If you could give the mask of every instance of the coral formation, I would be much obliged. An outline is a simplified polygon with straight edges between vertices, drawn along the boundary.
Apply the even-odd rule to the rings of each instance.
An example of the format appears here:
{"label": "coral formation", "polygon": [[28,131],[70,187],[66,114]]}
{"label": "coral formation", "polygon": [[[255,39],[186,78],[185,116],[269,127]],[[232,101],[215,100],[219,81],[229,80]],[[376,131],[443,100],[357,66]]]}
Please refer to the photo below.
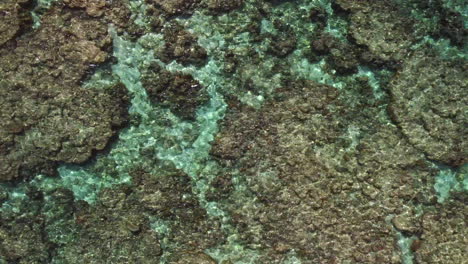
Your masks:
{"label": "coral formation", "polygon": [[[19,177],[30,177],[37,173],[53,174],[57,162],[82,163],[89,159],[95,150],[102,150],[119,127],[125,123],[127,112],[127,97],[125,88],[121,85],[116,85],[99,90],[81,88],[80,83],[95,66],[108,58],[107,50],[112,42],[104,23],[95,19],[79,17],[80,13],[73,15],[74,10],[54,8],[43,20],[43,26],[39,29],[19,36],[11,46],[5,46],[0,52],[0,76],[2,76],[1,91],[1,118],[3,125],[1,132],[1,180],[9,180]],[[62,16],[68,20],[63,21]],[[61,23],[66,23],[65,28]]]}
{"label": "coral formation", "polygon": [[[167,173],[156,176],[140,171],[135,171],[132,175],[134,180],[131,186],[113,189],[107,189],[100,193],[99,205],[92,207],[80,202],[75,210],[74,220],[78,228],[73,243],[68,243],[59,251],[57,260],[67,262],[73,260],[91,263],[100,263],[94,256],[106,256],[112,262],[130,262],[153,263],[163,256],[163,251],[179,252],[200,250],[222,241],[223,235],[220,231],[216,229],[217,223],[207,219],[206,212],[200,207],[196,198],[191,192],[189,178],[182,173],[169,169]],[[159,220],[165,222],[167,227],[171,232],[168,237],[164,237],[153,228],[153,224],[147,215],[158,215]],[[171,240],[174,248],[169,248],[163,241]],[[113,241],[111,246],[102,243],[102,241]],[[186,219],[182,222],[178,222],[178,219]]]}
{"label": "coral formation", "polygon": [[206,4],[209,10],[214,13],[217,14],[225,13],[240,8],[243,4],[243,0],[206,0]]}
{"label": "coral formation", "polygon": [[163,69],[158,64],[154,64],[142,74],[142,85],[146,90],[151,101],[155,104],[171,109],[172,112],[185,119],[195,119],[195,112],[199,107],[207,102],[208,96],[205,89],[198,81],[194,80],[192,76],[181,73],[172,73]]}
{"label": "coral formation", "polygon": [[390,91],[393,99],[389,107],[389,113],[413,145],[422,150],[430,159],[456,167],[467,163],[468,153],[468,147],[465,138],[468,132],[466,116],[468,100],[463,94],[468,88],[466,81],[466,64],[462,61],[444,59],[428,50],[427,54],[420,52],[416,52],[407,61],[390,84]]}
{"label": "coral formation", "polygon": [[340,0],[336,3],[350,13],[350,34],[355,40],[357,44],[364,45],[368,48],[373,57],[378,60],[387,61],[392,60],[399,61],[405,58],[408,52],[410,45],[414,43],[418,36],[410,33],[414,32],[412,26],[414,24],[410,18],[399,15],[398,7],[390,1],[362,1]]}
{"label": "coral formation", "polygon": [[465,245],[467,232],[465,219],[466,220],[468,211],[466,208],[466,194],[460,199],[455,200],[444,206],[436,206],[428,210],[421,219],[422,232],[420,239],[412,243],[412,248],[415,253],[415,258],[418,263],[463,263],[467,252]]}
{"label": "coral formation", "polygon": [[4,0],[0,5],[0,263],[204,263],[208,264],[305,263],[462,263],[466,254],[466,195],[468,188],[466,97],[466,14],[460,1],[436,0],[427,3],[416,0],[367,1],[331,0],[131,0],[115,1],[93,0]]}
{"label": "coral formation", "polygon": [[147,0],[148,3],[155,6],[155,7],[163,10],[168,16],[181,15],[185,15],[193,13],[194,9],[199,5],[201,1],[199,0]]}
{"label": "coral formation", "polygon": [[191,64],[199,65],[203,65],[206,61],[207,57],[207,53],[202,47],[198,45],[196,38],[191,34],[183,29],[184,28],[177,24],[169,24],[168,26],[164,27],[163,31],[165,43],[165,47],[164,52],[161,56],[162,61],[167,62],[174,60],[184,65]]}
{"label": "coral formation", "polygon": [[[316,263],[348,259],[364,263],[381,262],[398,264],[400,260],[394,253],[395,236],[385,219],[390,215],[406,215],[410,204],[433,203],[435,197],[432,190],[420,183],[430,180],[434,172],[423,163],[423,158],[408,142],[401,139],[395,127],[372,121],[372,115],[357,122],[353,115],[362,115],[362,112],[346,113],[347,105],[341,101],[338,92],[333,88],[309,82],[298,82],[277,93],[279,99],[266,104],[260,112],[245,110],[234,111],[227,117],[215,144],[212,153],[224,163],[240,170],[240,174],[252,198],[240,199],[233,193],[224,203],[231,214],[245,241],[271,251],[270,259],[265,261],[269,263],[279,263],[284,253],[294,249],[305,262]],[[417,233],[420,229],[416,220],[408,223],[407,227],[397,226],[404,231]],[[350,127],[362,131],[357,139],[349,138]],[[411,177],[417,177],[421,182],[413,182]],[[391,151],[386,148],[400,144]]]}
{"label": "coral formation", "polygon": [[26,0],[8,0],[0,2],[0,47],[8,41],[20,34],[30,26],[31,26],[32,19],[28,11],[27,5],[31,5],[32,1]]}

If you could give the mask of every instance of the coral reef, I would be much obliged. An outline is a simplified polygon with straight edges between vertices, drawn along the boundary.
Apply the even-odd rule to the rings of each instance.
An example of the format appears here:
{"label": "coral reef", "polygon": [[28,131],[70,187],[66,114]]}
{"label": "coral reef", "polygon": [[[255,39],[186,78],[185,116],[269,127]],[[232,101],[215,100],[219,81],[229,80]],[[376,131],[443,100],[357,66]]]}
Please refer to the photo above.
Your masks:
{"label": "coral reef", "polygon": [[165,48],[161,57],[162,61],[167,62],[174,60],[184,65],[190,64],[203,65],[206,61],[207,57],[207,53],[202,47],[198,45],[196,38],[191,34],[183,29],[184,28],[177,24],[169,24],[168,26],[164,27],[163,31],[165,43]]}
{"label": "coral reef", "polygon": [[115,1],[91,0],[7,0],[0,2],[0,263],[204,263],[208,264],[393,263],[462,263],[466,254],[466,196],[468,189],[466,97],[466,12],[461,1],[444,0],[424,1],[280,0],[131,0]]}
{"label": "coral reef", "polygon": [[151,101],[154,103],[170,109],[175,114],[185,119],[195,119],[195,111],[202,105],[208,102],[208,96],[205,89],[198,81],[194,80],[192,76],[181,73],[172,73],[163,69],[155,63],[142,74],[142,85],[146,90]]}
{"label": "coral reef", "polygon": [[170,16],[179,15],[185,15],[193,13],[194,9],[198,7],[201,1],[199,0],[147,0],[148,4],[153,5],[157,8],[162,9],[166,15]]}
{"label": "coral reef", "polygon": [[206,4],[209,10],[215,14],[219,14],[229,12],[236,9],[240,8],[243,4],[243,0],[205,0]]}
{"label": "coral reef", "polygon": [[20,34],[30,26],[32,22],[32,19],[28,11],[27,5],[31,5],[32,1],[26,0],[5,0],[0,5],[0,47],[8,41]]}
{"label": "coral reef", "polygon": [[378,60],[387,61],[392,60],[399,61],[405,58],[411,45],[419,37],[412,34],[413,30],[412,25],[414,24],[410,18],[399,15],[398,7],[389,1],[360,1],[340,0],[336,3],[350,13],[350,35],[353,37],[357,44],[364,45],[368,48],[373,57]]}
{"label": "coral reef", "polygon": [[421,219],[422,232],[420,239],[412,243],[412,248],[415,253],[415,258],[418,263],[463,263],[467,252],[465,245],[467,232],[465,219],[466,219],[468,211],[466,207],[466,194],[463,199],[455,200],[444,206],[437,206],[428,210]]}
{"label": "coral reef", "polygon": [[430,159],[456,167],[467,163],[468,149],[467,143],[464,139],[467,133],[466,121],[466,114],[468,102],[467,98],[463,95],[468,87],[466,83],[466,64],[462,61],[444,59],[428,51],[429,55],[421,52],[415,52],[411,58],[407,60],[390,85],[392,101],[389,107],[389,113],[413,145],[422,150]]}
{"label": "coral reef", "polygon": [[[54,8],[43,20],[43,26],[36,31],[27,33],[17,38],[13,51],[8,45],[0,51],[2,84],[1,95],[1,120],[4,125],[1,131],[1,180],[8,180],[20,177],[30,177],[37,173],[53,174],[56,162],[81,163],[89,159],[95,150],[102,150],[119,127],[125,123],[127,112],[127,97],[125,88],[121,85],[115,85],[101,90],[81,89],[80,84],[92,68],[106,60],[108,48],[111,42],[105,24],[101,21],[80,17],[71,11]],[[69,21],[64,21],[59,17],[65,17]],[[68,23],[64,28],[62,23]]]}
{"label": "coral reef", "polygon": [[[132,174],[134,181],[132,185],[114,189],[107,189],[100,193],[99,205],[91,207],[84,203],[79,203],[75,211],[74,220],[77,226],[77,231],[73,243],[69,243],[59,250],[56,260],[67,262],[73,260],[91,263],[99,263],[104,255],[109,261],[118,263],[125,262],[153,263],[162,257],[163,253],[189,251],[196,251],[205,248],[222,241],[223,236],[216,223],[206,219],[206,212],[200,207],[196,198],[191,192],[189,177],[172,169],[166,173],[156,176],[140,171],[136,171]],[[159,218],[171,232],[167,237],[156,231],[148,215]],[[172,242],[170,246],[165,244],[166,239]],[[102,241],[109,241],[112,245],[103,244]],[[180,223],[178,219],[186,219]],[[100,256],[99,260],[94,256]]]}
{"label": "coral reef", "polygon": [[[266,262],[279,264],[284,253],[294,250],[308,263],[321,263],[346,259],[364,263],[380,262],[399,263],[400,259],[394,253],[395,236],[386,220],[389,215],[404,215],[411,211],[410,204],[431,203],[435,201],[433,192],[424,182],[429,181],[435,172],[423,163],[423,157],[406,141],[402,140],[396,128],[372,120],[372,116],[367,116],[367,122],[352,116],[362,113],[346,113],[347,105],[341,101],[337,89],[309,82],[298,82],[277,93],[279,99],[265,104],[261,111],[245,110],[234,111],[226,117],[225,125],[218,136],[212,152],[221,162],[238,169],[241,176],[252,197],[240,200],[234,192],[224,203],[233,216],[233,220],[245,240],[250,244],[262,247],[276,257]],[[407,232],[417,233],[420,229],[415,219],[406,226],[396,225]],[[350,138],[350,127],[363,132],[359,134],[359,140]],[[398,145],[395,149],[388,151],[388,147]],[[411,177],[418,177],[418,181],[414,182]]]}

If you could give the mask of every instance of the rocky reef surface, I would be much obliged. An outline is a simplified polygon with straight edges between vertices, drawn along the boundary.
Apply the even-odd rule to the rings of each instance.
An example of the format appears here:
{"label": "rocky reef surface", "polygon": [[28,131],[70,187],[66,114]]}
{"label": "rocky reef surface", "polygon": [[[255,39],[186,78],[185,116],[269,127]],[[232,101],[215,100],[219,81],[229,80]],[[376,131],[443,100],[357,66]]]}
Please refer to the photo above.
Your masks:
{"label": "rocky reef surface", "polygon": [[0,3],[0,263],[198,263],[202,264],[312,263],[464,263],[467,255],[468,127],[467,71],[467,11],[463,1],[449,0],[422,1],[280,0],[5,0]]}

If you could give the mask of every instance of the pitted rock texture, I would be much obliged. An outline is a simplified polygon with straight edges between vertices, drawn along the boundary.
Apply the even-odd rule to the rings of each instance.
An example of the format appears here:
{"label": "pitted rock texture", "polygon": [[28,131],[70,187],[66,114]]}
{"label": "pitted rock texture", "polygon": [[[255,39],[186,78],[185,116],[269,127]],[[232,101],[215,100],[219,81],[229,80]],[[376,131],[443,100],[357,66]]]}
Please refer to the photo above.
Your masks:
{"label": "pitted rock texture", "polygon": [[[19,212],[15,214],[0,211],[0,261],[6,261],[3,263],[48,263],[52,244],[48,242],[43,235],[43,228],[47,221],[42,217],[38,217],[41,211],[42,203],[42,196],[36,191],[31,190],[25,194],[32,199],[27,203],[23,203],[21,206],[15,205]],[[0,187],[0,192],[7,191]]]}
{"label": "pitted rock texture", "polygon": [[81,163],[89,159],[95,150],[102,150],[106,145],[108,141],[115,133],[115,129],[123,124],[126,111],[120,107],[125,104],[125,89],[121,86],[111,88],[107,91],[98,92],[75,87],[74,91],[58,91],[45,100],[25,87],[8,85],[1,85],[1,116],[4,125],[0,133],[1,137],[1,174],[3,180],[10,180],[19,177],[29,177],[38,172],[49,174],[54,174],[55,162]]}
{"label": "pitted rock texture", "polygon": [[207,6],[210,11],[211,12],[215,14],[220,14],[232,11],[239,8],[243,6],[243,0],[205,0]]}
{"label": "pitted rock texture", "polygon": [[376,60],[387,61],[399,61],[406,58],[409,48],[418,36],[415,36],[412,26],[414,23],[410,17],[405,17],[396,4],[391,3],[391,1],[372,1],[368,0],[362,1],[344,0],[340,0],[336,3],[350,13],[350,34],[357,44],[366,46]]}
{"label": "pitted rock texture", "polygon": [[468,88],[467,82],[468,78],[466,62],[461,61],[444,59],[429,52],[416,52],[411,58],[407,60],[390,85],[392,100],[389,110],[392,117],[413,145],[424,152],[428,158],[440,162],[453,166],[460,166],[468,161],[468,144],[466,140],[468,133],[467,113],[468,109],[468,99],[465,94]]}
{"label": "pitted rock texture", "polygon": [[427,211],[422,218],[422,230],[421,239],[414,243],[412,249],[415,253],[415,260],[419,263],[426,263],[430,264],[443,263],[463,263],[466,259],[468,252],[466,246],[468,242],[468,231],[466,227],[466,221],[468,217],[468,209],[466,205],[466,195],[461,194],[460,199],[456,199],[443,206],[437,206]]}
{"label": "pitted rock texture", "polygon": [[462,14],[463,9],[454,10],[450,3],[454,3],[457,1],[436,0],[430,1],[408,0],[404,1],[400,0],[396,0],[401,13],[412,14],[417,18],[416,24],[412,25],[415,31],[414,34],[421,35],[429,35],[435,39],[446,38],[450,40],[451,44],[463,48],[468,38],[468,28],[465,27],[464,22],[467,16]]}
{"label": "pitted rock texture", "polygon": [[[163,253],[175,261],[181,261],[185,259],[206,260],[207,256],[200,253],[196,254],[188,252],[201,252],[224,241],[224,236],[217,221],[208,217],[205,210],[201,208],[195,196],[191,191],[190,180],[187,175],[174,169],[166,170],[160,169],[161,175],[154,175],[138,170],[132,172],[133,181],[131,186],[121,186],[117,188],[104,190],[100,195],[98,204],[92,207],[81,201],[75,204],[74,224],[77,229],[76,237],[73,242],[65,246],[58,259],[67,261],[85,259],[87,263],[101,263],[105,259],[115,263],[119,263],[127,261],[133,263],[157,263]],[[157,232],[153,226],[156,221],[163,223],[168,230],[167,234]]]}
{"label": "pitted rock texture", "polygon": [[[460,185],[451,190],[445,204],[439,204],[434,182],[439,172],[434,163],[456,167],[466,163],[466,145],[462,141],[466,136],[466,63],[441,57],[427,47],[450,42],[462,46],[466,32],[456,11],[430,12],[440,9],[442,0],[424,1],[415,0],[373,1],[337,0],[332,2],[333,15],[322,7],[303,8],[323,1],[295,0],[142,0],[61,0],[40,11],[41,27],[31,28],[31,11],[36,0],[0,0],[0,170],[0,181],[12,180],[0,186],[0,263],[175,263],[231,264],[254,255],[255,263],[280,264],[293,257],[304,263],[402,263],[399,235],[415,238],[409,249],[418,263],[463,263],[466,253],[466,196]],[[133,80],[144,87],[153,106],[170,110],[181,119],[152,115],[139,124],[137,116],[116,146],[93,160],[93,153],[104,148],[127,120],[128,96],[122,84],[109,75],[97,81],[113,81],[106,88],[82,84],[97,70],[108,69],[113,64],[110,25],[123,38],[142,48],[131,55],[153,54],[155,58],[129,71]],[[227,104],[225,115],[216,128],[209,123],[216,132],[209,157],[192,159],[199,147],[197,137],[209,140],[211,136],[196,119],[196,110],[208,101],[207,90],[195,79],[200,76],[205,84],[212,73],[215,84],[211,87]],[[175,167],[182,159],[190,165],[199,174],[190,176]],[[86,163],[79,166],[66,166],[61,178],[52,178],[58,163]],[[160,38],[139,38],[149,32],[162,35],[161,46],[155,47],[146,42]],[[170,134],[171,126],[179,128],[182,123],[184,134]],[[435,39],[434,43],[421,44],[423,34]],[[181,72],[165,70],[174,69],[172,63],[185,67]],[[38,173],[48,174],[29,181],[24,179]],[[424,19],[414,17],[422,8],[426,13]],[[329,86],[300,78],[320,79]],[[404,9],[417,2],[420,10]],[[162,155],[161,148],[179,156]],[[172,140],[183,137],[183,143]]]}
{"label": "pitted rock texture", "polygon": [[281,57],[285,57],[295,50],[297,42],[296,36],[291,27],[284,23],[277,20],[274,24],[274,26],[278,33],[276,36],[270,36],[271,38],[269,52],[275,56]]}
{"label": "pitted rock texture", "polygon": [[312,53],[309,59],[316,61],[320,60],[322,56],[325,56],[327,62],[338,74],[356,73],[361,62],[369,62],[367,56],[367,50],[357,45],[353,45],[349,43],[345,43],[337,38],[326,32],[322,32],[311,41],[311,49]]}
{"label": "pitted rock texture", "polygon": [[163,54],[159,55],[164,62],[169,63],[174,60],[186,66],[192,64],[198,66],[205,64],[207,60],[207,53],[204,48],[200,46],[197,42],[197,37],[187,31],[180,25],[176,23],[173,23],[168,25],[164,28],[162,32],[164,35],[165,44]]}
{"label": "pitted rock texture", "polygon": [[104,11],[104,7],[106,6],[106,1],[104,0],[64,0],[64,3],[68,4],[70,7],[74,8],[78,7],[81,8],[85,8],[88,15],[92,16],[97,17],[102,15]]}
{"label": "pitted rock texture", "polygon": [[180,118],[194,120],[196,109],[208,101],[208,96],[204,87],[189,75],[181,73],[172,73],[163,69],[155,63],[152,66],[145,70],[142,76],[142,83],[148,94],[153,104],[168,108]]}
{"label": "pitted rock texture", "polygon": [[28,0],[3,0],[0,4],[0,47],[5,43],[19,34],[23,30],[31,26],[32,22],[31,16],[27,6],[31,4],[32,1]]}
{"label": "pitted rock texture", "polygon": [[180,15],[188,15],[192,13],[200,4],[201,0],[146,0],[148,3],[152,5],[158,9],[162,9],[165,13],[165,14],[169,16]]}
{"label": "pitted rock texture", "polygon": [[[158,263],[163,254],[173,263],[217,263],[203,251],[225,242],[225,235],[218,221],[208,216],[205,209],[201,208],[196,196],[192,193],[190,178],[182,172],[172,167],[161,166],[157,176],[137,169],[132,172],[132,183],[111,189],[105,189],[100,193],[98,202],[91,205],[83,201],[75,200],[71,191],[62,188],[44,192],[39,191],[33,188],[26,190],[27,199],[15,204],[17,210],[0,210],[0,258],[10,263],[47,263],[51,262],[68,263]],[[0,186],[0,193],[5,192],[4,186]]]}
{"label": "pitted rock texture", "polygon": [[173,255],[169,261],[173,264],[194,264],[192,263],[201,264],[216,264],[217,262],[212,258],[208,255],[202,252],[181,252],[177,254]]}
{"label": "pitted rock texture", "polygon": [[[431,186],[435,172],[424,161],[424,157],[406,141],[396,127],[373,120],[376,115],[368,115],[365,110],[347,113],[347,103],[342,100],[337,90],[331,87],[310,82],[299,82],[279,92],[277,99],[266,104],[260,112],[246,109],[231,112],[227,117],[211,153],[227,168],[239,168],[239,175],[248,191],[243,194],[233,191],[223,202],[230,213],[239,232],[248,245],[262,248],[270,253],[264,263],[280,263],[285,253],[293,250],[307,263],[347,262],[370,263],[400,263],[396,245],[396,236],[387,218],[392,215],[400,216],[400,223],[405,215],[414,215],[400,228],[416,233],[421,230],[416,212],[412,207],[416,204],[434,204],[435,196]],[[354,141],[349,134],[349,128],[360,123],[362,133]],[[355,116],[365,116],[357,123]],[[218,188],[224,191],[222,184]]]}
{"label": "pitted rock texture", "polygon": [[74,211],[71,216],[69,225],[75,227],[74,239],[61,249],[59,254],[55,257],[55,261],[62,262],[73,262],[98,263],[106,262],[117,263],[127,262],[136,263],[150,263],[158,260],[162,252],[157,233],[150,228],[150,224],[148,218],[136,207],[124,201],[128,194],[128,190],[124,189],[122,193],[115,193],[105,192],[106,195],[114,195],[110,197],[103,197],[103,203],[96,207],[92,207],[83,202],[78,202],[74,204]]}
{"label": "pitted rock texture", "polygon": [[37,173],[54,174],[54,169],[57,162],[81,163],[89,159],[95,150],[102,150],[107,144],[109,140],[125,122],[128,105],[126,90],[122,85],[118,85],[99,90],[80,88],[81,82],[97,64],[106,61],[111,42],[106,23],[84,16],[81,11],[53,8],[43,18],[42,25],[38,30],[27,33],[17,38],[15,48],[0,49],[0,74],[1,78],[0,115],[3,125],[0,130],[0,155],[1,165],[0,180],[9,180],[21,177],[30,177]]}

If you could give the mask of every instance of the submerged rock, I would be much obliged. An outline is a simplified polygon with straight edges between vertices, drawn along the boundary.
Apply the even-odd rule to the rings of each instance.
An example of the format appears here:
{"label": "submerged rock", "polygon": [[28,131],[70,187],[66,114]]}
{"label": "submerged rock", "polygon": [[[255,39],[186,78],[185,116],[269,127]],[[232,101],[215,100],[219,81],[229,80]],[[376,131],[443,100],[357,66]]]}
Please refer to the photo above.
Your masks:
{"label": "submerged rock", "polygon": [[3,125],[0,131],[0,180],[10,180],[21,177],[31,177],[38,173],[53,174],[57,162],[82,163],[88,160],[96,150],[102,150],[126,120],[128,101],[125,88],[120,84],[100,90],[87,89],[80,87],[82,81],[93,68],[107,59],[109,46],[111,42],[104,22],[81,16],[73,10],[61,10],[55,7],[43,19],[41,28],[23,35],[16,39],[15,49],[7,48],[0,50],[0,75],[2,80],[0,86],[0,118]]}
{"label": "submerged rock", "polygon": [[463,13],[447,1],[409,1],[209,0],[142,0],[136,1],[70,0],[52,1],[4,0],[0,5],[0,263],[270,263],[462,263],[464,257],[466,205],[466,133],[466,62],[459,48],[464,40]]}
{"label": "submerged rock", "polygon": [[146,0],[149,4],[153,5],[157,8],[161,9],[169,16],[180,15],[184,15],[191,14],[194,10],[197,6],[198,7],[201,1],[199,0]]}
{"label": "submerged rock", "polygon": [[420,51],[415,53],[411,58],[407,60],[390,85],[392,99],[389,110],[392,117],[413,145],[424,152],[429,159],[456,167],[465,164],[468,160],[468,147],[466,137],[468,132],[466,116],[468,100],[465,94],[468,88],[467,83],[467,68],[465,63],[461,61],[446,59],[430,53]]}
{"label": "submerged rock", "polygon": [[161,69],[158,65],[152,65],[142,74],[142,83],[146,90],[152,102],[156,105],[169,108],[174,113],[178,116],[184,119],[194,120],[196,116],[196,109],[208,101],[208,96],[204,87],[191,76],[183,73],[172,73],[166,70]]}
{"label": "submerged rock", "polygon": [[0,3],[0,47],[8,41],[20,34],[22,30],[24,30],[32,25],[32,19],[27,6],[31,5],[32,1],[28,0],[5,0]]}
{"label": "submerged rock", "polygon": [[[366,115],[359,123],[355,123],[356,116],[362,115],[365,110],[347,113],[347,104],[335,88],[310,82],[297,82],[279,91],[277,99],[266,104],[261,111],[243,109],[229,113],[211,153],[228,168],[239,168],[238,181],[242,181],[250,196],[240,199],[234,190],[229,197],[220,196],[226,209],[232,214],[234,222],[242,237],[249,245],[259,247],[269,252],[266,263],[279,263],[286,252],[296,251],[305,262],[322,263],[339,260],[343,261],[400,263],[400,259],[395,256],[395,236],[386,219],[390,214],[405,215],[403,204],[412,199],[430,203],[435,201],[432,187],[412,181],[412,175],[426,182],[435,172],[422,162],[423,158],[408,142],[403,140],[396,128],[373,120],[373,115]],[[349,129],[354,126],[362,132],[357,136],[355,144],[350,138]],[[415,221],[405,226],[413,232],[421,231]],[[220,190],[225,191],[222,184]]]}
{"label": "submerged rock", "polygon": [[209,10],[215,14],[220,14],[232,11],[239,8],[243,5],[243,0],[207,0],[207,6]]}
{"label": "submerged rock", "polygon": [[398,7],[390,1],[362,1],[340,0],[336,3],[350,13],[350,34],[358,44],[366,46],[369,50],[374,58],[378,60],[387,61],[391,60],[395,61],[399,61],[406,58],[409,48],[418,37],[413,34],[412,26],[414,23],[411,18],[403,16],[399,11]]}
{"label": "submerged rock", "polygon": [[207,54],[205,50],[197,43],[197,37],[185,30],[184,30],[182,26],[177,24],[171,24],[165,27],[163,31],[165,43],[164,54],[158,54],[164,62],[168,63],[174,60],[184,65],[188,65],[191,64],[199,66],[205,64],[207,59]]}
{"label": "submerged rock", "polygon": [[468,216],[468,210],[463,199],[453,201],[443,206],[437,206],[427,211],[422,218],[422,232],[420,242],[412,248],[415,255],[415,260],[419,263],[463,263],[467,253],[466,246],[466,238],[468,234],[466,226],[466,220]]}

